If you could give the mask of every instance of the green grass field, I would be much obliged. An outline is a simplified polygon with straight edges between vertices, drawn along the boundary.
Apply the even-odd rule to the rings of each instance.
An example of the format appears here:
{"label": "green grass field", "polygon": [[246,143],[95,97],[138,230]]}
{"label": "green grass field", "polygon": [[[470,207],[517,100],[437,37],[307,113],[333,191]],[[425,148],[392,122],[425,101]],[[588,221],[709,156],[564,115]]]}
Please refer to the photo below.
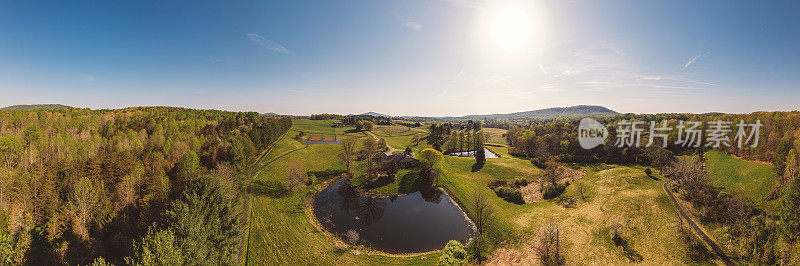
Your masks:
{"label": "green grass field", "polygon": [[[756,206],[760,206],[765,212],[771,215],[776,215],[780,209],[780,204],[779,200],[767,201],[765,199],[773,189],[776,175],[771,164],[745,161],[715,150],[705,152],[706,163],[709,174],[709,180],[712,185],[721,189],[725,192],[735,195],[742,195],[747,198],[750,202]],[[730,236],[728,233],[728,228],[717,224],[704,224],[704,226],[711,237],[715,239],[722,249],[728,254],[732,253],[729,249]]]}
{"label": "green grass field", "polygon": [[415,138],[421,139],[429,133],[424,127],[411,128],[403,126],[395,125],[388,126],[384,125],[376,125],[372,132],[374,134],[380,138],[385,139],[388,145],[401,150],[407,147],[412,147],[412,149],[418,150],[425,147],[427,143],[423,141],[418,143],[413,142]]}
{"label": "green grass field", "polygon": [[352,132],[356,128],[347,126],[337,127],[332,126],[339,121],[337,120],[320,120],[298,119],[293,119],[292,122],[293,126],[288,137],[293,137],[300,131],[304,132],[307,136],[309,135],[318,136],[323,135],[327,137],[332,137],[335,133],[338,138],[362,138],[368,136],[361,132]]}
{"label": "green grass field", "polygon": [[[337,145],[312,145],[307,149],[293,153],[277,161],[260,172],[254,180],[254,194],[247,259],[247,265],[298,265],[321,264],[369,265],[388,264],[431,264],[437,256],[406,258],[398,258],[375,255],[355,255],[337,246],[336,238],[324,234],[310,223],[310,217],[303,208],[310,196],[312,187],[303,187],[288,193],[280,193],[274,190],[274,182],[284,182],[283,178],[290,163],[300,164],[307,172],[315,173],[318,179],[315,185],[321,187],[326,178],[335,178],[332,174],[344,170],[344,166],[335,157],[339,150]],[[302,147],[294,140],[286,138],[276,146],[276,157],[281,147]]]}
{"label": "green grass field", "polygon": [[771,165],[761,163],[744,161],[718,151],[712,150],[705,154],[710,175],[710,181],[712,185],[723,188],[727,191],[733,194],[744,195],[751,201],[756,204],[767,207],[775,202],[767,202],[764,200],[770,193],[774,187],[775,177],[775,173]]}
{"label": "green grass field", "polygon": [[[575,202],[550,200],[521,205],[510,203],[496,196],[486,185],[494,180],[513,180],[522,176],[533,181],[543,172],[526,160],[508,156],[504,148],[492,147],[504,157],[488,160],[482,168],[474,168],[474,158],[445,156],[439,182],[465,209],[469,215],[473,212],[473,195],[478,192],[486,196],[495,213],[487,233],[494,247],[489,261],[500,264],[528,264],[537,262],[533,239],[545,224],[552,220],[561,226],[563,234],[563,248],[569,264],[628,264],[634,262],[631,257],[647,264],[706,264],[714,261],[691,261],[686,253],[686,245],[678,237],[676,226],[679,221],[659,181],[648,178],[641,167],[608,165],[592,166],[579,166],[589,173],[568,187],[564,195]],[[306,205],[310,202],[314,189],[322,189],[325,181],[337,177],[333,174],[345,169],[338,159],[339,147],[335,145],[312,145],[307,149],[298,151],[280,159],[259,173],[254,182],[255,192],[247,258],[250,265],[278,264],[287,265],[327,264],[356,265],[434,264],[438,258],[438,252],[412,257],[383,256],[360,249],[357,253],[347,249],[336,237],[324,234],[312,224],[312,216]],[[289,164],[299,164],[308,172],[316,174],[317,180],[313,187],[302,187],[288,193],[278,193],[271,189],[276,182],[283,182]],[[399,171],[395,181],[369,191],[390,194],[408,193],[408,182],[416,177],[417,169]],[[626,250],[614,245],[609,235],[613,224],[623,224],[623,235],[630,246]],[[275,148],[266,160],[304,145],[285,137]],[[296,127],[305,129],[324,128],[326,121],[311,121],[311,123],[295,123]],[[383,128],[383,134],[399,133],[400,128]],[[577,190],[582,185],[587,199],[582,201]],[[398,144],[395,148],[405,148]]]}
{"label": "green grass field", "polygon": [[486,139],[486,143],[489,144],[494,145],[507,146],[508,145],[506,140],[504,136],[502,135],[506,134],[507,130],[503,129],[495,128],[483,128],[482,130],[487,138]]}

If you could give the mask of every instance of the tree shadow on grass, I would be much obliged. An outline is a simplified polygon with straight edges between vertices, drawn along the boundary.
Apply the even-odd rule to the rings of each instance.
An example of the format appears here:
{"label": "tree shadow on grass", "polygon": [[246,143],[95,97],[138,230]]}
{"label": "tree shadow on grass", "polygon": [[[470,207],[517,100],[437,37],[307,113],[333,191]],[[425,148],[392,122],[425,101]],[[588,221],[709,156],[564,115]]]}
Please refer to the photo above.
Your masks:
{"label": "tree shadow on grass", "polygon": [[692,262],[709,263],[709,264],[713,263],[717,256],[711,252],[701,240],[696,236],[684,228],[679,229],[679,233],[686,245],[686,250],[687,256]]}
{"label": "tree shadow on grass", "polygon": [[342,171],[335,170],[331,169],[327,169],[329,170],[319,171],[311,171],[307,172],[307,175],[314,175],[318,181],[324,181],[335,178],[339,177],[344,172]]}
{"label": "tree shadow on grass", "polygon": [[477,162],[473,164],[471,168],[471,172],[477,172],[483,168],[484,164],[482,163],[477,163]]}
{"label": "tree shadow on grass", "polygon": [[631,247],[630,247],[628,242],[620,236],[614,236],[612,239],[615,245],[622,248],[623,254],[626,257],[632,262],[640,262],[643,260],[643,256],[636,251]]}
{"label": "tree shadow on grass", "polygon": [[249,192],[256,196],[268,196],[272,198],[280,198],[288,195],[289,191],[284,184],[282,184],[276,181],[269,181],[255,180],[248,189]]}

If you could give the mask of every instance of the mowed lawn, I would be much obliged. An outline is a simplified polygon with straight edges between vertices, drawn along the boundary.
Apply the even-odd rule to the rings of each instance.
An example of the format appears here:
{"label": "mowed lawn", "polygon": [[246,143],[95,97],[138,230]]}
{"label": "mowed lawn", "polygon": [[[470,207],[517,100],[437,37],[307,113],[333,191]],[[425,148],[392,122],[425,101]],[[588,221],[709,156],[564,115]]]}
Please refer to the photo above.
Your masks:
{"label": "mowed lawn", "polygon": [[710,181],[712,185],[723,188],[723,190],[735,195],[743,195],[755,204],[762,206],[769,210],[774,207],[777,208],[777,201],[766,202],[765,199],[771,192],[774,187],[776,174],[773,169],[772,165],[761,163],[745,161],[715,150],[710,150],[705,155],[710,176]]}
{"label": "mowed lawn", "polygon": [[[433,264],[438,256],[406,258],[397,258],[374,255],[354,255],[337,247],[335,239],[322,233],[310,223],[311,216],[304,208],[306,199],[310,197],[312,187],[302,187],[292,192],[283,194],[275,193],[271,188],[274,182],[283,182],[289,164],[296,163],[302,166],[305,171],[315,173],[319,179],[315,185],[321,188],[325,178],[336,178],[329,174],[345,170],[343,165],[336,158],[339,151],[338,145],[320,144],[322,145],[312,145],[307,149],[290,154],[268,166],[257,175],[254,182],[254,192],[247,260],[248,265],[329,265],[333,264],[354,265],[407,264]],[[286,138],[275,147],[303,147],[294,140]]]}
{"label": "mowed lawn", "polygon": [[415,138],[421,139],[428,135],[428,131],[426,130],[429,126],[423,126],[414,128],[412,127],[407,127],[399,125],[376,125],[372,132],[374,134],[380,138],[384,139],[388,145],[394,148],[403,150],[408,147],[412,147],[412,149],[419,149],[427,145],[427,141],[422,141],[418,143],[413,142]]}
{"label": "mowed lawn", "polygon": [[319,136],[332,137],[335,133],[338,138],[362,138],[367,136],[362,132],[353,132],[356,128],[348,126],[333,127],[334,124],[339,122],[339,120],[321,120],[299,119],[293,119],[291,124],[293,124],[288,136],[293,137],[301,131],[305,133],[308,136],[312,136],[321,137]]}

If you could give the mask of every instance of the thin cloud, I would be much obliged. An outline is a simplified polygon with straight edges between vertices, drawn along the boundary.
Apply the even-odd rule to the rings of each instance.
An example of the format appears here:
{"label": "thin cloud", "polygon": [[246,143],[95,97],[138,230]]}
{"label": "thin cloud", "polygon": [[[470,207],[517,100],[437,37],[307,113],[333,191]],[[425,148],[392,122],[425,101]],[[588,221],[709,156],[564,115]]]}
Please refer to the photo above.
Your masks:
{"label": "thin cloud", "polygon": [[411,30],[418,31],[422,29],[423,25],[417,21],[417,20],[412,17],[403,15],[395,14],[394,15],[394,16],[401,24],[404,27]]}
{"label": "thin cloud", "polygon": [[97,79],[96,77],[86,74],[81,74],[80,77],[85,80],[90,81],[96,81]]}
{"label": "thin cloud", "polygon": [[403,23],[403,26],[409,29],[413,30],[418,31],[422,29],[422,25],[415,21],[407,21]]}
{"label": "thin cloud", "polygon": [[446,0],[444,1],[449,2],[455,5],[460,6],[471,8],[475,8],[476,9],[480,7],[483,2],[484,1],[476,0]]}
{"label": "thin cloud", "polygon": [[648,76],[641,75],[637,76],[633,76],[637,79],[642,80],[660,80],[663,78],[660,76]]}
{"label": "thin cloud", "polygon": [[269,50],[270,50],[286,54],[293,54],[293,52],[281,45],[274,41],[265,38],[257,34],[253,33],[246,33],[245,35],[247,39],[253,43]]}
{"label": "thin cloud", "polygon": [[690,66],[697,60],[703,56],[703,54],[698,54],[700,55],[695,56],[689,60],[689,61],[685,63],[682,69],[683,70],[687,69]]}

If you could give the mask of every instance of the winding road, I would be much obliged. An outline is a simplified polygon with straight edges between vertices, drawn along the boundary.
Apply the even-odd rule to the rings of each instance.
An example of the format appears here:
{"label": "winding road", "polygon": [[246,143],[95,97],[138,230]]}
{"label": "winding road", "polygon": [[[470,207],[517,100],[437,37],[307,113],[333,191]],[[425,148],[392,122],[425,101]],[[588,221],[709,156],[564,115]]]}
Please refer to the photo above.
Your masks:
{"label": "winding road", "polygon": [[663,188],[669,196],[678,210],[683,219],[687,220],[689,224],[693,229],[712,249],[723,262],[728,266],[735,265],[719,246],[718,246],[716,242],[709,237],[688,215],[672,193],[667,186],[667,182],[663,182]]}
{"label": "winding road", "polygon": [[[403,152],[404,150],[397,149],[393,147],[392,147],[387,144],[388,149],[389,150],[385,152],[386,155],[390,155],[394,154],[394,152],[398,151]],[[370,131],[365,131],[366,133],[370,135],[377,140],[380,140],[380,138],[376,135]],[[413,154],[412,155],[413,157]]]}

